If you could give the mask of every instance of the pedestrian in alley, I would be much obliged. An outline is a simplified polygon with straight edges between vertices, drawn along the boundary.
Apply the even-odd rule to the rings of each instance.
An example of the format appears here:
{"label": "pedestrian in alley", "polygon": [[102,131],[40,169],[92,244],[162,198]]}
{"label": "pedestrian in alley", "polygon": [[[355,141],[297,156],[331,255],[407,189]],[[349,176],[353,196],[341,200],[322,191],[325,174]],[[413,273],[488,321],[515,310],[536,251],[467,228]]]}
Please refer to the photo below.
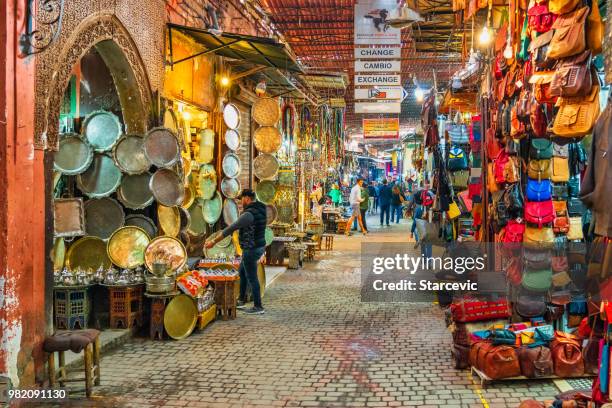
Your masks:
{"label": "pedestrian in alley", "polygon": [[364,182],[363,186],[361,192],[362,190],[361,196],[363,201],[360,204],[360,212],[364,228],[365,228],[367,232],[367,228],[368,230],[366,216],[370,203],[369,187],[367,182]]}
{"label": "pedestrian in alley", "polygon": [[382,226],[385,221],[388,227],[389,225],[389,214],[392,197],[392,190],[388,183],[387,179],[383,179],[383,184],[380,188],[378,196],[380,209],[380,225]]}
{"label": "pedestrian in alley", "polygon": [[[240,283],[240,293],[238,303],[238,309],[244,309],[245,313],[250,314],[264,314],[264,309],[262,304],[260,286],[257,274],[259,260],[264,254],[266,245],[265,238],[266,220],[266,205],[256,200],[255,192],[250,189],[243,189],[239,197],[243,207],[243,212],[235,222],[226,228],[214,238],[205,243],[205,248],[211,248],[217,243],[223,239],[231,235],[235,230],[239,230],[239,242],[243,253],[241,262],[239,267]],[[254,304],[252,308],[245,309],[247,289],[247,283],[251,287]]]}
{"label": "pedestrian in alley", "polygon": [[391,207],[391,220],[393,223],[394,219],[396,223],[399,223],[402,217],[403,203],[405,200],[404,196],[398,185],[395,185],[392,190]]}
{"label": "pedestrian in alley", "polygon": [[341,199],[341,192],[337,184],[334,183],[328,195],[330,196],[332,203],[334,207],[338,207],[340,205]]}
{"label": "pedestrian in alley", "polygon": [[375,184],[376,184],[376,181],[372,181],[368,186],[368,193],[369,199],[368,210],[370,214],[375,214],[376,212],[376,204],[377,192]]}
{"label": "pedestrian in alley", "polygon": [[347,226],[349,227],[345,233],[348,236],[350,233],[350,227],[356,217],[360,227],[363,234],[367,236],[367,231],[364,226],[360,208],[360,204],[363,202],[362,195],[362,191],[363,179],[359,178],[356,183],[351,190],[349,200],[352,212],[351,216],[347,222]]}

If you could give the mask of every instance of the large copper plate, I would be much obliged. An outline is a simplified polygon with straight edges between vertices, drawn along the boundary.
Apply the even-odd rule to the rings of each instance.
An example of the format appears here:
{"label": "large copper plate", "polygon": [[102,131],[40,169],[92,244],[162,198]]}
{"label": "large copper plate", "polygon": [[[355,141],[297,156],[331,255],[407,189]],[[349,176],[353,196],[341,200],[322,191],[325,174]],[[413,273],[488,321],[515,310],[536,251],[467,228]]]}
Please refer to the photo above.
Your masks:
{"label": "large copper plate", "polygon": [[76,175],[85,171],[91,164],[94,155],[92,147],[82,138],[78,134],[70,133],[62,135],[59,144],[59,150],[54,156],[54,169],[66,175]]}
{"label": "large copper plate", "polygon": [[235,178],[240,175],[241,165],[239,157],[235,154],[231,153],[225,154],[222,164],[222,168],[225,175],[230,178]]}
{"label": "large copper plate", "polygon": [[253,166],[255,176],[262,180],[272,179],[276,177],[279,169],[279,165],[278,161],[274,155],[263,153],[260,154],[254,159]]}
{"label": "large copper plate", "polygon": [[122,126],[117,116],[109,112],[103,111],[95,111],[88,115],[83,122],[82,131],[89,143],[96,152],[103,152],[111,150],[122,134]]}
{"label": "large copper plate", "polygon": [[266,207],[267,225],[269,225],[273,223],[276,219],[278,214],[277,210],[275,206],[271,204],[267,204]]}
{"label": "large copper plate", "polygon": [[253,106],[252,116],[256,123],[262,126],[272,126],[276,124],[279,120],[281,116],[281,111],[277,100],[272,98],[268,98],[264,97],[257,100]]}
{"label": "large copper plate", "polygon": [[221,190],[224,195],[228,198],[236,198],[239,194],[241,190],[241,185],[239,180],[235,178],[224,178],[221,183]]}
{"label": "large copper plate", "polygon": [[211,129],[205,129],[200,132],[200,139],[198,155],[198,162],[205,164],[211,163],[213,161],[214,157],[215,132]]}
{"label": "large copper plate", "polygon": [[169,337],[178,340],[188,337],[193,331],[197,323],[198,313],[196,305],[193,299],[187,295],[181,294],[172,299],[165,308],[164,315],[164,327]]}
{"label": "large copper plate", "polygon": [[145,154],[144,149],[144,140],[142,136],[138,135],[124,135],[117,143],[113,150],[113,157],[116,164],[124,173],[131,174],[138,174],[146,172],[151,167],[151,163]]}
{"label": "large copper plate", "polygon": [[64,199],[55,199],[53,204],[54,230],[54,237],[70,237],[86,235],[84,207],[82,198],[68,198]]}
{"label": "large copper plate", "polygon": [[232,129],[228,129],[225,134],[225,143],[228,148],[233,151],[237,151],[240,147],[241,143],[241,140],[240,135],[237,130]]}
{"label": "large copper plate", "polygon": [[191,221],[188,230],[189,233],[195,235],[201,235],[206,233],[206,222],[204,219],[202,208],[202,203],[200,200],[196,200],[193,205],[189,209],[190,217]]}
{"label": "large copper plate", "polygon": [[136,210],[145,208],[153,202],[154,198],[149,186],[151,175],[150,173],[142,173],[144,174],[127,175],[123,177],[120,187],[118,188],[117,195],[123,205],[128,208]]}
{"label": "large copper plate", "polygon": [[144,253],[150,241],[149,237],[143,229],[133,226],[124,226],[113,233],[107,244],[107,253],[112,263],[121,268],[133,269],[144,264]]}
{"label": "large copper plate", "polygon": [[281,146],[282,138],[280,132],[277,128],[270,126],[262,126],[256,130],[253,137],[253,141],[255,146],[260,153],[274,153],[278,151]]}
{"label": "large copper plate", "polygon": [[217,187],[217,175],[213,165],[202,165],[199,170],[198,179],[198,184],[199,196],[204,199],[209,199],[213,197],[216,191]]}
{"label": "large copper plate", "polygon": [[213,224],[217,222],[221,215],[222,211],[222,200],[220,195],[217,191],[212,199],[202,201],[202,211],[205,222],[209,224]]}
{"label": "large copper plate", "polygon": [[161,262],[170,266],[165,274],[172,275],[176,271],[184,266],[187,260],[187,252],[182,242],[175,238],[165,236],[161,236],[152,240],[147,247],[145,251],[145,264],[148,269],[151,270],[154,262]]}
{"label": "large copper plate", "polygon": [[141,214],[132,214],[125,217],[125,226],[134,226],[138,227],[142,229],[146,232],[149,237],[155,237],[157,234],[157,228],[153,220],[148,217]]}
{"label": "large copper plate", "polygon": [[274,238],[274,234],[272,229],[270,227],[266,227],[265,232],[265,238],[266,246],[269,246],[272,242]]}
{"label": "large copper plate", "polygon": [[109,238],[116,230],[124,226],[125,220],[124,212],[122,206],[114,199],[108,197],[99,199],[91,199],[85,202],[85,218],[87,235],[98,237],[104,240]]}
{"label": "large copper plate", "polygon": [[172,166],[178,162],[180,158],[180,146],[179,141],[175,133],[168,129],[164,128],[154,128],[147,133],[144,140],[144,150],[145,154],[151,163],[158,167],[164,168]]}
{"label": "large copper plate", "polygon": [[226,224],[230,225],[238,219],[239,215],[239,211],[238,204],[232,199],[225,199],[223,206],[223,218]]}
{"label": "large copper plate", "polygon": [[91,164],[86,171],[78,175],[76,181],[80,190],[88,196],[94,198],[99,198],[109,196],[117,189],[121,182],[122,174],[120,170],[116,165],[110,156],[103,154],[96,154]]}
{"label": "large copper plate", "polygon": [[70,270],[75,270],[79,268],[86,271],[89,270],[96,270],[101,267],[108,269],[112,264],[106,251],[107,245],[105,241],[97,237],[88,236],[79,239],[71,245],[66,254],[66,267]]}
{"label": "large copper plate", "polygon": [[240,113],[237,107],[230,103],[225,106],[223,112],[223,116],[224,122],[229,129],[237,129],[240,124]]}
{"label": "large copper plate", "polygon": [[258,200],[266,204],[273,204],[276,193],[276,188],[274,182],[267,180],[265,180],[258,183],[256,187],[256,193]]}
{"label": "large copper plate", "polygon": [[160,205],[158,205],[157,212],[158,216],[158,220],[160,227],[164,234],[169,236],[174,237],[178,236],[180,229],[180,216],[179,207],[175,206],[171,207]]}
{"label": "large copper plate", "polygon": [[171,207],[182,204],[185,193],[185,188],[182,179],[174,171],[167,169],[158,169],[150,180],[149,187],[154,197],[160,204]]}
{"label": "large copper plate", "polygon": [[53,270],[55,271],[60,270],[64,267],[66,251],[66,247],[65,242],[63,238],[56,238],[50,255],[53,265]]}

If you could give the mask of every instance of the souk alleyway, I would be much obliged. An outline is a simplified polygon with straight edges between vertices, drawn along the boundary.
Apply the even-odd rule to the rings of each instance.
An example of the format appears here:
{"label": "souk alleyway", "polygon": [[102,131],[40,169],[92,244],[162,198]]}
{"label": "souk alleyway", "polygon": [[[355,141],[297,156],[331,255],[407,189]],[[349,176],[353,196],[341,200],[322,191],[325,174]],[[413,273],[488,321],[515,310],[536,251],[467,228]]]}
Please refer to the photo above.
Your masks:
{"label": "souk alleyway", "polygon": [[[135,341],[102,358],[102,386],[97,388],[95,399],[75,401],[73,406],[153,407],[229,407],[272,406],[365,407],[396,406],[441,407],[516,407],[524,397],[551,397],[559,391],[551,381],[493,383],[484,389],[475,385],[468,372],[453,369],[450,357],[450,335],[446,330],[442,311],[434,304],[374,304],[360,303],[359,247],[364,239],[360,233],[348,238],[336,236],[335,252],[321,255],[317,262],[308,263],[303,270],[288,270],[268,288],[264,300],[266,314],[262,316],[247,316],[241,313],[236,320],[216,322],[203,331],[181,341]],[[407,240],[409,227],[406,221],[388,228],[377,228],[378,220],[370,216],[371,233],[367,238],[368,242],[402,242]]]}

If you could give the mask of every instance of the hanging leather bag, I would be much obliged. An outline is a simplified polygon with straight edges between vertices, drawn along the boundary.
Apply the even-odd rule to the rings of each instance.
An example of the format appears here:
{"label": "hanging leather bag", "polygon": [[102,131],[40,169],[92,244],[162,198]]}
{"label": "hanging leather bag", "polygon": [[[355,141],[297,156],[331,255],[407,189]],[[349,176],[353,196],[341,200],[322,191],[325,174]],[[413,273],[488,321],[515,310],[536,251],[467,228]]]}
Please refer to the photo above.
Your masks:
{"label": "hanging leather bag", "polygon": [[552,199],[547,201],[538,202],[526,201],[525,206],[525,219],[527,222],[541,227],[545,224],[551,224],[554,220],[555,217],[554,210],[552,203]]}
{"label": "hanging leather bag", "polygon": [[589,15],[587,19],[586,28],[586,38],[587,46],[593,53],[593,55],[597,55],[601,53],[602,49],[604,33],[604,26],[599,9],[598,0],[592,0],[592,3]]}
{"label": "hanging leather bag", "polygon": [[552,146],[552,142],[548,139],[540,138],[534,138],[536,139],[531,139],[530,144],[529,154],[530,158],[535,159],[551,159],[553,152]]}
{"label": "hanging leather bag", "polygon": [[584,375],[584,362],[579,341],[578,338],[568,333],[556,332],[555,337],[551,343],[551,350],[553,357],[553,362],[555,375],[563,378],[580,376]]}
{"label": "hanging leather bag", "polygon": [[534,31],[538,33],[544,33],[548,32],[551,28],[556,18],[555,14],[550,11],[547,2],[543,2],[539,3],[535,3],[532,7],[528,9],[527,15],[528,25],[532,32]]}
{"label": "hanging leather bag", "polygon": [[548,4],[548,8],[550,12],[558,15],[568,13],[572,11],[577,7],[581,0],[549,0]]}
{"label": "hanging leather bag", "polygon": [[584,239],[583,231],[582,226],[583,228],[582,221],[582,217],[569,217],[569,228],[567,234],[567,239],[571,241],[576,240],[580,240]]}
{"label": "hanging leather bag", "polygon": [[504,179],[506,183],[516,183],[520,181],[521,173],[520,159],[515,156],[511,156],[504,166]]}
{"label": "hanging leather bag", "polygon": [[548,125],[548,121],[543,105],[536,102],[531,104],[531,110],[530,121],[531,129],[535,137],[542,138],[547,136]]}
{"label": "hanging leather bag", "polygon": [[500,190],[500,188],[495,179],[495,168],[494,163],[489,163],[487,166],[487,189],[492,193],[496,192]]}
{"label": "hanging leather bag", "polygon": [[566,98],[560,97],[556,104],[559,108],[552,127],[553,133],[559,137],[576,138],[582,137],[591,132],[600,112],[599,92],[600,88],[598,84],[594,84],[592,88],[591,93],[585,97]]}
{"label": "hanging leather bag", "polygon": [[524,294],[520,294],[516,302],[514,302],[514,309],[517,314],[523,318],[528,319],[544,315],[547,309],[547,306],[543,296],[539,295]]}
{"label": "hanging leather bag", "polygon": [[528,177],[535,180],[549,179],[551,176],[551,159],[543,159],[539,160],[535,159],[529,160],[528,169]]}
{"label": "hanging leather bag", "polygon": [[582,53],[570,58],[558,62],[553,76],[550,89],[551,95],[566,97],[585,96],[589,94],[592,88],[591,61],[591,51],[587,50]]}
{"label": "hanging leather bag", "polygon": [[553,201],[553,205],[555,212],[555,218],[553,224],[553,231],[558,234],[566,234],[569,230],[569,220],[567,210],[567,206],[566,201],[558,200]]}
{"label": "hanging leather bag", "polygon": [[546,55],[548,59],[558,59],[570,57],[574,55],[582,53],[586,48],[586,21],[589,11],[589,7],[583,7],[572,12],[561,15],[557,18],[553,25],[554,33],[553,37],[549,45]]}
{"label": "hanging leather bag", "polygon": [[521,374],[529,378],[534,378],[547,377],[552,375],[554,371],[553,366],[552,354],[549,348],[544,346],[530,347],[524,347],[519,348],[517,351],[521,368]]}
{"label": "hanging leather bag", "polygon": [[506,188],[506,190],[504,193],[504,200],[506,208],[510,217],[515,218],[522,217],[523,213],[524,204],[524,200],[522,192],[519,184],[515,183]]}
{"label": "hanging leather bag", "polygon": [[516,220],[509,220],[504,230],[504,233],[502,237],[502,242],[507,243],[519,243],[523,241],[523,237],[525,229],[525,224],[517,222]]}
{"label": "hanging leather bag", "polygon": [[553,143],[553,155],[554,157],[567,158],[569,157],[569,152],[568,145],[562,145],[555,143]]}
{"label": "hanging leather bag", "polygon": [[541,103],[548,103],[555,104],[558,98],[552,94],[551,86],[555,72],[553,71],[541,71],[533,74],[529,79],[529,83],[533,85],[533,91],[537,102]]}
{"label": "hanging leather bag", "polygon": [[[554,233],[552,228],[544,226],[542,227],[535,227],[527,225],[525,229],[523,242],[526,247],[536,248],[547,247],[552,247],[554,244]],[[550,259],[547,259],[548,265],[550,265]]]}
{"label": "hanging leather bag", "polygon": [[552,269],[544,269],[542,270],[530,270],[524,271],[522,280],[521,284],[523,288],[533,292],[547,292],[550,288],[552,284]]}
{"label": "hanging leather bag", "polygon": [[547,201],[552,199],[552,190],[551,183],[549,179],[543,179],[539,180],[529,178],[527,181],[526,190],[526,198],[530,201]]}
{"label": "hanging leather bag", "polygon": [[564,183],[568,181],[570,176],[569,173],[569,162],[567,158],[558,157],[554,156],[552,159],[552,167],[551,180],[556,183]]}
{"label": "hanging leather bag", "polygon": [[554,30],[550,30],[540,35],[530,42],[529,51],[532,56],[533,65],[537,68],[542,69],[546,69],[552,67],[554,64],[554,60],[547,59],[547,52],[549,48],[554,34]]}

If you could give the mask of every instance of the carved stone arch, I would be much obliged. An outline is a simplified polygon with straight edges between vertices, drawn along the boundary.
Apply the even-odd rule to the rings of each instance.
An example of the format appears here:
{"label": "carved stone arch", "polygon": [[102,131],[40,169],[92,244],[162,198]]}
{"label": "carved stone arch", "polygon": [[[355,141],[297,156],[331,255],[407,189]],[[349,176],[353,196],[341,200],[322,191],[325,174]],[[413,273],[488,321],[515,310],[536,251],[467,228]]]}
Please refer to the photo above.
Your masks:
{"label": "carved stone arch", "polygon": [[48,97],[45,102],[45,112],[44,127],[42,134],[43,149],[57,150],[58,142],[60,106],[74,66],[93,46],[108,66],[118,93],[127,133],[142,133],[146,131],[148,126],[150,115],[152,96],[146,69],[136,46],[127,30],[114,14],[93,14],[82,21],[74,30],[59,55],[58,62],[52,74],[47,93]]}

